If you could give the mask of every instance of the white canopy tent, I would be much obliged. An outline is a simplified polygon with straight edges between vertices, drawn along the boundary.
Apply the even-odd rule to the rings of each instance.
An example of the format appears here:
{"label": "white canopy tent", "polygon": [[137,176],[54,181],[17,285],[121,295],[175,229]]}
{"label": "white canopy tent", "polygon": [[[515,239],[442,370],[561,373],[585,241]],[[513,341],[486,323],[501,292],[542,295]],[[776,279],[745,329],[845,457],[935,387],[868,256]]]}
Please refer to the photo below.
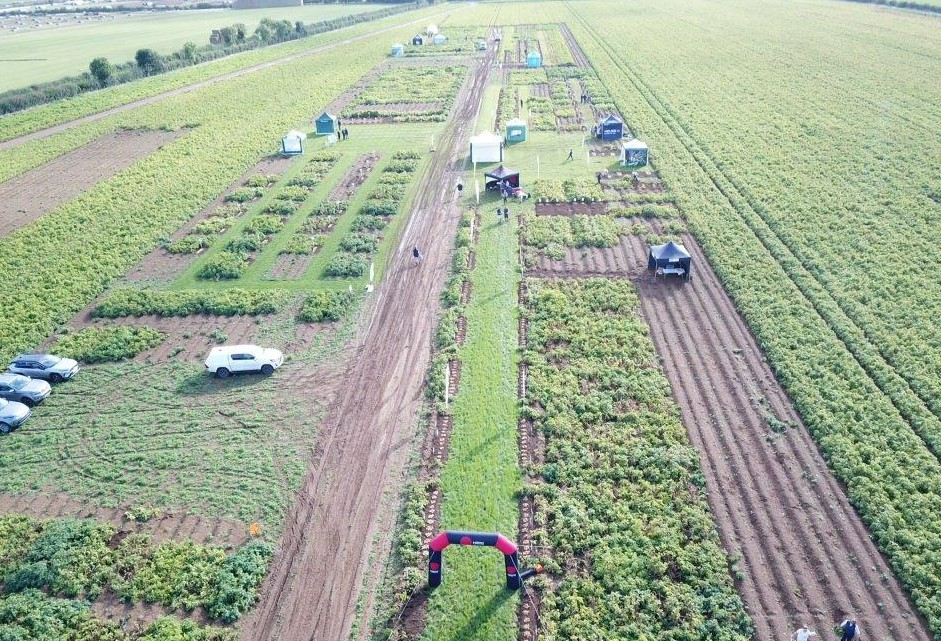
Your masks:
{"label": "white canopy tent", "polygon": [[304,148],[304,141],[307,137],[305,133],[296,130],[292,130],[283,137],[281,142],[282,146],[282,154],[287,156],[294,155],[299,155],[303,154]]}
{"label": "white canopy tent", "polygon": [[622,144],[621,165],[629,167],[640,167],[647,164],[649,151],[647,144],[635,138]]}
{"label": "white canopy tent", "polygon": [[489,132],[483,132],[478,135],[470,138],[470,157],[472,163],[503,162],[503,145],[504,141],[502,137]]}

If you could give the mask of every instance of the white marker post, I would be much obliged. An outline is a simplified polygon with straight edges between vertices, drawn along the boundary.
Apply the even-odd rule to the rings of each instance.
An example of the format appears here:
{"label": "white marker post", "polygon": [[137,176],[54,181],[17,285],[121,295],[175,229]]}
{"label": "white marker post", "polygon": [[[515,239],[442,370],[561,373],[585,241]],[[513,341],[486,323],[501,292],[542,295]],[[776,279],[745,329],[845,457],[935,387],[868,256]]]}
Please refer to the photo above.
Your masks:
{"label": "white marker post", "polygon": [[432,151],[432,153],[435,149],[434,139],[434,135],[431,135],[430,138],[430,151]]}
{"label": "white marker post", "polygon": [[449,388],[450,366],[450,362],[446,362],[443,367],[444,371],[444,397],[445,407],[447,408],[449,404]]}
{"label": "white marker post", "polygon": [[479,180],[475,178],[475,182],[476,200],[478,206],[480,203],[480,189]]}
{"label": "white marker post", "polygon": [[540,160],[538,155],[536,156],[537,174],[537,180],[540,176]]}
{"label": "white marker post", "polygon": [[373,281],[374,283],[374,261],[370,262],[369,275],[369,282],[365,290],[369,293],[373,292],[374,288]]}
{"label": "white marker post", "polygon": [[586,148],[586,165],[587,167],[590,163],[590,153]]}

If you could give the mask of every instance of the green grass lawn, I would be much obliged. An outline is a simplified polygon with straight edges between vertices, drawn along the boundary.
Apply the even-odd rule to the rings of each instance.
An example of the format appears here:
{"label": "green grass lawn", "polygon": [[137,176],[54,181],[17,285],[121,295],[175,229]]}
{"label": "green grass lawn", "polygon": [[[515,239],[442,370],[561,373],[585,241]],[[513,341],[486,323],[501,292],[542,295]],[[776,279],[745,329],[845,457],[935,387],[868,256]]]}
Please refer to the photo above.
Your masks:
{"label": "green grass lawn", "polygon": [[89,62],[95,57],[104,56],[114,63],[131,61],[139,48],[152,48],[162,54],[168,54],[181,48],[184,43],[191,41],[200,46],[207,44],[212,29],[243,22],[252,30],[264,17],[309,23],[379,9],[382,5],[356,4],[352,5],[317,5],[245,10],[209,10],[106,15],[102,21],[2,34],[0,41],[0,64],[4,72],[0,75],[0,92],[87,71]]}
{"label": "green grass lawn", "polygon": [[[484,216],[476,252],[476,268],[471,272],[472,298],[465,312],[467,323],[466,341],[461,353],[462,366],[460,388],[453,405],[454,422],[449,457],[440,477],[443,494],[441,529],[498,531],[515,541],[519,508],[515,493],[523,485],[517,459],[517,293],[519,280],[516,219],[501,224]],[[492,641],[515,638],[517,595],[506,591],[503,555],[493,549],[463,548],[456,545],[445,552],[443,582],[430,599],[424,639],[439,641]]]}

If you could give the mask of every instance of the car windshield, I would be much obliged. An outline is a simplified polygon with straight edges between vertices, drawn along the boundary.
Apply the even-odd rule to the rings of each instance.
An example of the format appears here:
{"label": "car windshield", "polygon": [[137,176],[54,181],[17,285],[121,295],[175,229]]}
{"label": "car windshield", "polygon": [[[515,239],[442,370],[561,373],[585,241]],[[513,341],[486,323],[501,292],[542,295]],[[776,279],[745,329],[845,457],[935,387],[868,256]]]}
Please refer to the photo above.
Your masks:
{"label": "car windshield", "polygon": [[5,382],[13,389],[17,391],[21,390],[29,383],[30,379],[27,377],[19,376],[14,377],[9,377]]}
{"label": "car windshield", "polygon": [[41,364],[45,367],[49,367],[54,365],[60,361],[61,359],[55,356],[50,355],[46,355],[38,359]]}

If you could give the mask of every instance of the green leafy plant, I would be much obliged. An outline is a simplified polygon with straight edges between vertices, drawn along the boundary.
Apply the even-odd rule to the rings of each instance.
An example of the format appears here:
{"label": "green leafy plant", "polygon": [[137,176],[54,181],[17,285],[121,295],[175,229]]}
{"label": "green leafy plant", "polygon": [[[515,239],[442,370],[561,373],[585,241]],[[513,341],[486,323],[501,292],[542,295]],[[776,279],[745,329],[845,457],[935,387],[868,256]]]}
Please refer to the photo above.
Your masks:
{"label": "green leafy plant", "polygon": [[88,327],[73,333],[66,334],[57,341],[55,349],[58,353],[86,363],[96,363],[120,360],[133,357],[162,343],[167,336],[161,332],[148,327],[110,326],[108,327]]}

